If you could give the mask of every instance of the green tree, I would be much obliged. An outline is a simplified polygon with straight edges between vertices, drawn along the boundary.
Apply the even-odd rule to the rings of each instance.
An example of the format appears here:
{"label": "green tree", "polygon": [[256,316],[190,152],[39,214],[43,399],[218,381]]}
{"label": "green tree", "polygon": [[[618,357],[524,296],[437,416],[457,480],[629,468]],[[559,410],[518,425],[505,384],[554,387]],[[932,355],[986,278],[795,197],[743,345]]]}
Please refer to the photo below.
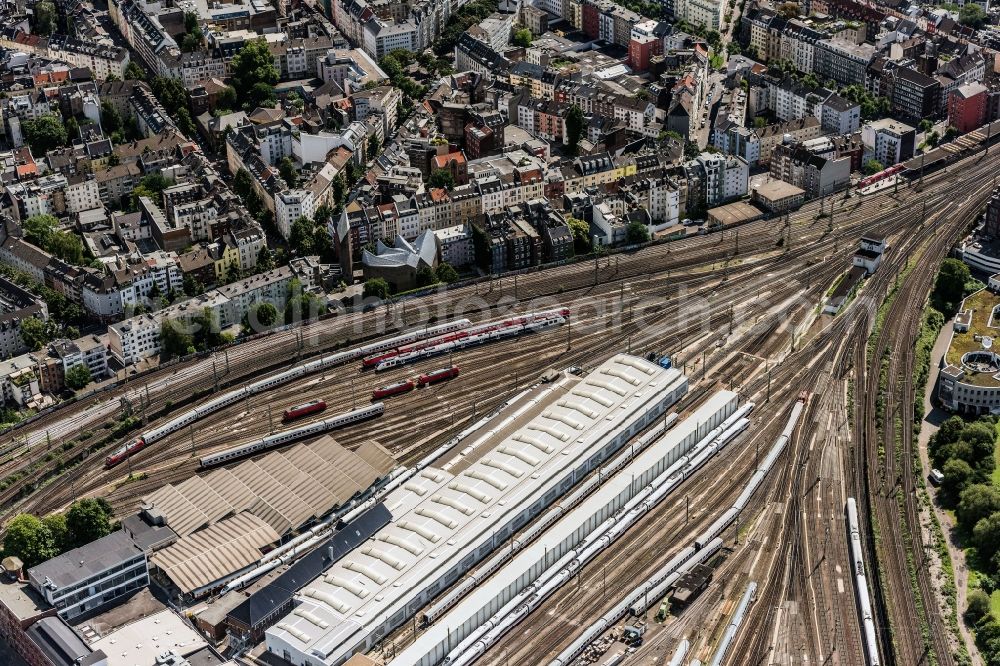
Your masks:
{"label": "green tree", "polygon": [[131,60],[126,67],[124,71],[125,80],[145,80],[146,74],[143,68],[138,62]]}
{"label": "green tree", "polygon": [[216,111],[231,111],[237,108],[238,101],[235,89],[231,86],[226,85],[218,94],[216,100]]}
{"label": "green tree", "polygon": [[190,33],[187,33],[181,40],[180,47],[183,52],[193,52],[199,50],[202,45],[202,40],[201,36]]}
{"label": "green tree", "polygon": [[986,13],[979,5],[972,3],[966,3],[959,12],[959,22],[964,25],[973,28],[978,29],[983,27],[986,21]]}
{"label": "green tree", "polygon": [[246,204],[246,199],[249,194],[253,193],[253,178],[246,169],[240,167],[234,175],[233,180],[233,190]]}
{"label": "green tree", "polygon": [[428,179],[428,186],[435,188],[443,188],[449,190],[453,189],[455,186],[455,182],[452,172],[446,169],[435,169],[430,175]]}
{"label": "green tree", "polygon": [[579,142],[582,137],[585,123],[583,111],[579,105],[573,104],[567,112],[565,123],[566,141],[570,154],[577,154]]}
{"label": "green tree", "polygon": [[66,386],[74,390],[78,390],[88,385],[92,380],[91,372],[86,364],[81,363],[74,366],[67,371],[65,377]]}
{"label": "green tree", "polygon": [[974,527],[981,520],[988,517],[994,513],[1000,511],[1000,488],[987,484],[973,484],[960,493],[960,500],[955,512],[959,524],[967,533],[971,533]]}
{"label": "green tree", "polygon": [[416,283],[417,287],[423,287],[430,286],[437,283],[437,277],[433,269],[428,266],[423,266],[416,272]]}
{"label": "green tree", "polygon": [[867,175],[872,175],[880,172],[884,170],[884,165],[880,162],[874,159],[870,159],[865,162],[863,168],[863,172]]}
{"label": "green tree", "polygon": [[282,158],[279,164],[279,173],[291,189],[295,189],[298,185],[298,170],[294,162],[290,157],[286,156]]}
{"label": "green tree", "polygon": [[66,132],[67,136],[66,141],[66,146],[72,146],[74,141],[75,140],[80,137],[80,127],[78,122],[75,117],[71,116],[65,123]]}
{"label": "green tree", "polygon": [[201,28],[199,22],[199,17],[197,13],[193,12],[185,12],[184,17],[184,26],[185,32],[189,34],[196,33],[201,33]]}
{"label": "green tree", "polygon": [[437,280],[449,284],[456,282],[459,278],[457,271],[448,262],[442,262],[437,267],[436,272]]}
{"label": "green tree", "polygon": [[363,298],[376,298],[382,300],[388,299],[390,292],[390,288],[387,282],[382,278],[371,278],[364,283],[363,290]]}
{"label": "green tree", "polygon": [[94,499],[87,498],[75,501],[70,506],[66,513],[66,526],[69,537],[75,547],[80,547],[111,533],[112,529],[111,521],[113,514],[110,504],[102,498]]}
{"label": "green tree", "polygon": [[51,34],[56,27],[57,19],[57,14],[55,4],[49,0],[43,0],[34,4],[33,11],[33,32],[40,35],[46,36]]}
{"label": "green tree", "polygon": [[626,244],[636,244],[648,242],[650,238],[649,234],[648,227],[640,222],[636,221],[629,224],[626,229]]}
{"label": "green tree", "polygon": [[988,615],[990,611],[990,597],[981,589],[975,589],[969,593],[967,600],[967,607],[963,616],[967,624],[971,626],[976,624],[979,620]]}
{"label": "green tree", "polygon": [[35,351],[42,349],[50,340],[47,328],[44,322],[34,317],[29,317],[22,321],[20,327],[20,334],[23,342],[28,349]]}
{"label": "green tree", "polygon": [[266,330],[274,326],[278,319],[278,312],[274,305],[270,303],[265,302],[256,304],[250,308],[248,312],[245,316],[244,325],[247,329],[254,331]]}
{"label": "green tree", "polygon": [[533,36],[530,30],[523,28],[515,31],[511,40],[514,45],[525,48],[530,47],[532,42]]}
{"label": "green tree", "polygon": [[568,215],[565,220],[574,240],[574,250],[576,254],[586,254],[590,252],[592,239],[591,238],[589,225],[586,221]]}
{"label": "green tree", "polygon": [[18,556],[27,568],[33,567],[53,557],[57,554],[52,535],[42,521],[30,514],[20,514],[9,523],[4,541],[4,550],[6,554]]}
{"label": "green tree", "polygon": [[929,132],[933,127],[933,121],[927,118],[923,118],[920,122],[918,126],[919,130],[923,133]]}
{"label": "green tree", "polygon": [[292,251],[299,256],[306,256],[313,253],[314,228],[314,222],[305,216],[301,216],[294,221],[290,229],[289,240],[289,246]]}
{"label": "green tree", "polygon": [[45,214],[32,216],[26,219],[23,224],[23,228],[25,240],[39,247],[45,247],[58,228],[59,220],[53,216]]}
{"label": "green tree", "polygon": [[121,130],[123,126],[123,122],[120,114],[116,107],[106,100],[101,103],[101,121],[102,129],[108,134]]}
{"label": "green tree", "polygon": [[261,82],[253,85],[245,96],[243,104],[244,108],[249,111],[259,107],[272,107],[276,101],[274,89],[271,84]]}
{"label": "green tree", "polygon": [[944,476],[942,483],[942,490],[949,505],[954,505],[958,500],[962,492],[973,480],[974,473],[972,467],[965,460],[954,458],[950,458],[944,464],[941,471]]}
{"label": "green tree", "polygon": [[296,278],[289,283],[285,312],[285,324],[311,320],[325,313],[326,307],[317,296],[310,292],[304,291],[300,283]]}
{"label": "green tree", "polygon": [[75,234],[63,231],[57,231],[50,237],[49,241],[45,247],[48,251],[69,264],[76,265],[82,265],[84,262],[84,250],[81,238]]}
{"label": "green tree", "polygon": [[342,207],[346,199],[347,187],[346,180],[343,173],[338,173],[334,178],[331,185],[333,189],[332,194],[335,208],[339,208]]}
{"label": "green tree", "polygon": [[41,521],[48,530],[51,536],[53,545],[57,553],[65,552],[73,547],[69,534],[66,521],[66,516],[61,513],[53,513],[44,517]]}
{"label": "green tree", "polygon": [[1000,552],[1000,511],[998,511],[978,521],[973,529],[973,541],[979,553],[986,554],[994,554]]}
{"label": "green tree", "polygon": [[762,116],[755,116],[753,121],[754,127],[759,129],[765,127],[767,124],[767,119]]}
{"label": "green tree", "polygon": [[[233,59],[231,63],[231,70],[233,85],[245,107],[249,110],[259,105],[262,97],[266,99],[274,99],[273,86],[279,81],[279,72],[265,40],[261,38],[247,43],[243,46]],[[260,85],[264,85],[264,90],[257,89]],[[264,96],[262,92],[269,92]]]}
{"label": "green tree", "polygon": [[35,119],[25,120],[22,124],[25,138],[31,149],[33,155],[37,157],[44,156],[48,151],[62,146],[66,144],[68,133],[60,114],[52,112],[44,114]]}
{"label": "green tree", "polygon": [[190,138],[198,136],[197,126],[195,124],[187,107],[181,107],[176,111],[175,120],[177,127],[185,136]]}
{"label": "green tree", "polygon": [[368,138],[367,149],[367,156],[369,160],[373,159],[378,156],[381,146],[378,136],[374,133]]}
{"label": "green tree", "polygon": [[257,261],[256,266],[257,272],[264,272],[272,270],[274,267],[274,259],[273,254],[269,248],[265,245],[260,251],[257,256]]}
{"label": "green tree", "polygon": [[935,281],[932,297],[935,307],[946,314],[954,312],[964,295],[965,285],[971,278],[971,272],[967,265],[960,260],[948,258],[943,261]]}
{"label": "green tree", "polygon": [[173,117],[180,108],[186,108],[187,104],[187,92],[181,79],[169,77],[155,77],[150,86],[154,94],[169,114]]}
{"label": "green tree", "polygon": [[186,327],[183,322],[176,322],[172,320],[166,319],[161,322],[160,336],[161,354],[162,360],[188,355],[196,351],[193,336],[185,331]]}

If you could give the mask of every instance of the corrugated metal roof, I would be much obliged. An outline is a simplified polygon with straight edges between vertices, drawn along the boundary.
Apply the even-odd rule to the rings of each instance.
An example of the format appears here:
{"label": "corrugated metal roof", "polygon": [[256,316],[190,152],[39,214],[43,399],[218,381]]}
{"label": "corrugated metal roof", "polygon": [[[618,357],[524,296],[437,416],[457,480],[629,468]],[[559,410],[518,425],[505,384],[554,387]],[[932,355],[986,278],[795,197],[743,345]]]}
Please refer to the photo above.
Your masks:
{"label": "corrugated metal roof", "polygon": [[164,486],[145,498],[164,513],[171,528],[182,537],[211,524],[226,516],[248,511],[265,521],[280,535],[296,528],[311,518],[323,517],[372,484],[395,466],[395,459],[375,441],[366,441],[354,452],[345,449],[328,435],[310,444],[301,444],[284,451],[276,451],[254,461],[244,461],[229,469],[218,469],[202,477],[192,477],[177,485]]}
{"label": "corrugated metal roof", "polygon": [[261,548],[278,540],[279,536],[271,526],[253,514],[244,512],[220,521],[211,526],[182,538],[174,544],[155,553],[151,558],[151,562],[162,570],[182,592],[189,593],[235,573],[255,563],[261,556]]}

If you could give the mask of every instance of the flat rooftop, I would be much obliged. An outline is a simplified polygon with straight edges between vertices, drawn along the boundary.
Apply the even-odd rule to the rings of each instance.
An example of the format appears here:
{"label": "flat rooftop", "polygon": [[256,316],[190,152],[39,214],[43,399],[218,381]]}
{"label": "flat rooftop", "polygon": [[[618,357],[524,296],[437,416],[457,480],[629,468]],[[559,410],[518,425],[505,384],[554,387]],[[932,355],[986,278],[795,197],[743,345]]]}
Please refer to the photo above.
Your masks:
{"label": "flat rooftop", "polygon": [[44,562],[29,570],[29,576],[40,583],[48,579],[60,589],[82,581],[143,553],[123,530],[119,530],[106,536]]}
{"label": "flat rooftop", "polygon": [[103,651],[107,656],[107,666],[156,666],[157,656],[171,651],[182,657],[195,653],[206,647],[207,643],[193,627],[170,609],[165,609],[154,614],[125,625],[91,643],[91,649]]}
{"label": "flat rooftop", "polygon": [[24,583],[10,581],[5,575],[0,581],[0,603],[10,611],[18,620],[23,621],[40,616],[47,611],[54,608],[29,585]]}
{"label": "flat rooftop", "polygon": [[723,226],[727,226],[757,220],[763,218],[763,212],[754,206],[744,202],[736,202],[708,210],[707,214],[709,222],[714,220]]}
{"label": "flat rooftop", "polygon": [[987,351],[1000,354],[1000,312],[994,317],[994,309],[1000,306],[1000,296],[986,289],[982,289],[966,298],[959,310],[963,315],[968,314],[968,332],[953,331],[951,341],[945,355],[946,364],[964,368],[965,373],[962,382],[980,386],[1000,386],[1000,376],[995,372],[978,370],[980,366],[963,364],[962,359],[965,354],[975,351]]}

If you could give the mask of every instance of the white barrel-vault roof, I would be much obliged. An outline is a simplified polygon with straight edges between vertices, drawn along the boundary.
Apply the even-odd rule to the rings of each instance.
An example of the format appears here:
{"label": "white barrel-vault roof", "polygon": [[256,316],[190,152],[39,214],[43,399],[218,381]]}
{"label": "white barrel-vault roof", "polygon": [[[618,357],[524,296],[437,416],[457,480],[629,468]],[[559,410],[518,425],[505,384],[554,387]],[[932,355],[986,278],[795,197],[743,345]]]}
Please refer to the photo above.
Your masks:
{"label": "white barrel-vault roof", "polygon": [[454,473],[427,467],[388,496],[384,501],[394,520],[359,547],[336,562],[297,594],[297,609],[267,631],[268,645],[293,650],[334,665],[392,618],[417,612],[421,594],[460,561],[466,561],[503,526],[531,505],[551,502],[560,491],[555,485],[610,442],[612,436],[672,393],[687,382],[677,369],[665,370],[636,356],[616,355],[581,380],[569,375],[533,394],[529,419],[514,428],[500,429],[492,439],[478,444],[474,463],[449,466]]}

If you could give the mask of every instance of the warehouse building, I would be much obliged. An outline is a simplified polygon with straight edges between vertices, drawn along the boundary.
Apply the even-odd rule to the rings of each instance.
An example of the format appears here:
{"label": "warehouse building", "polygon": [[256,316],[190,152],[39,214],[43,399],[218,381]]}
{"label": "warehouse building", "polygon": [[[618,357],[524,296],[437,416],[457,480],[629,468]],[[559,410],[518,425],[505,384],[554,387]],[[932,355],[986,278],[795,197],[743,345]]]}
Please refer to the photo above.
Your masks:
{"label": "warehouse building", "polygon": [[156,551],[149,560],[182,594],[194,598],[203,597],[256,565],[269,545],[305,526],[319,521],[355,497],[365,494],[396,465],[393,456],[375,441],[365,441],[354,451],[347,450],[328,435],[310,443],[298,445],[188,479],[183,482],[164,486],[144,498],[145,512],[155,511],[178,537],[176,541]]}
{"label": "warehouse building", "polygon": [[394,659],[389,666],[430,666],[438,663],[457,645],[568,552],[577,546],[588,534],[627,504],[633,496],[680,458],[711,431],[738,409],[738,395],[730,391],[719,391],[697,410],[666,433],[568,513],[491,577],[487,583],[476,588]]}
{"label": "warehouse building", "polygon": [[295,594],[295,608],[265,632],[267,650],[297,666],[340,665],[356,651],[369,649],[474,565],[657,418],[687,392],[687,379],[675,369],[666,370],[638,357],[619,354],[581,378],[568,374],[555,383],[542,385],[508,407],[502,423],[468,445],[459,442],[462,452],[441,469],[428,467],[387,497],[385,502],[393,520]]}

